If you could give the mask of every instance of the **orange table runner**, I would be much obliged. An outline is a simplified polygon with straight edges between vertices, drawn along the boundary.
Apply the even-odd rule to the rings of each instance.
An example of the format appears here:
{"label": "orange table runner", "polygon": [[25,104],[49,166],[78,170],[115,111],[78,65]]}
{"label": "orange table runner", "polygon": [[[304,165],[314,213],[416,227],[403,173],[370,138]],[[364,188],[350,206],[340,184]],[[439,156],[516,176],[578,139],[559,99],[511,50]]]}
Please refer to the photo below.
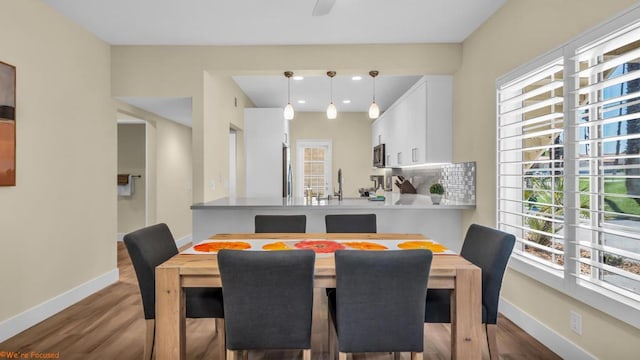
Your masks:
{"label": "orange table runner", "polygon": [[426,249],[430,250],[435,254],[456,254],[443,245],[431,240],[407,240],[387,239],[371,240],[337,239],[333,240],[325,239],[289,239],[285,240],[263,239],[207,240],[206,240],[183,251],[182,254],[209,254],[216,253],[222,249],[265,251],[282,250],[311,249],[318,254],[330,254],[338,250],[365,250],[374,251],[393,250]]}

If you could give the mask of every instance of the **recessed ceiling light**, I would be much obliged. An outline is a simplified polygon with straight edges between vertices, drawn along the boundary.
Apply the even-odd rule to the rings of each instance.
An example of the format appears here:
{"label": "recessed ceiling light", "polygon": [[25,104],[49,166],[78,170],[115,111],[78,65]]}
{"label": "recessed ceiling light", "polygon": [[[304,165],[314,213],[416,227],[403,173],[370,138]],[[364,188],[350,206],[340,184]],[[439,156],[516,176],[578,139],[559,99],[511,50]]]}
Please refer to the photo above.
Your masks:
{"label": "recessed ceiling light", "polygon": [[294,75],[293,80],[295,80],[299,81],[304,79],[304,77],[302,76],[295,76]]}
{"label": "recessed ceiling light", "polygon": [[306,102],[306,100],[298,100],[297,103],[301,104],[305,104]]}
{"label": "recessed ceiling light", "polygon": [[347,99],[345,100],[343,100],[342,103],[347,104],[351,103],[351,100]]}
{"label": "recessed ceiling light", "polygon": [[354,76],[353,75],[352,80],[357,81],[362,80],[362,76]]}

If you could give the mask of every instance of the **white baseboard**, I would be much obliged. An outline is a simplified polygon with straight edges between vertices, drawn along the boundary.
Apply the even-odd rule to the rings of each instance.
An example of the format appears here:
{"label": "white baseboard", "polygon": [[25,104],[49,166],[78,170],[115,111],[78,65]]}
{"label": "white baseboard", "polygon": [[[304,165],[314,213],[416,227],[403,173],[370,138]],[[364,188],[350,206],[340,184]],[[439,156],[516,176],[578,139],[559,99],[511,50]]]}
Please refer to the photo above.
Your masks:
{"label": "white baseboard", "polygon": [[119,280],[119,271],[117,268],[75,287],[55,297],[50,299],[4,321],[0,322],[0,343],[11,337],[12,337],[63,310],[68,307],[114,283]]}
{"label": "white baseboard", "polygon": [[569,360],[585,360],[590,359],[597,360],[597,358],[566,338],[509,302],[501,298],[499,306],[500,311],[503,315],[522,329],[562,358]]}
{"label": "white baseboard", "polygon": [[192,242],[192,234],[189,234],[177,240],[176,239],[176,244],[178,248],[179,248]]}
{"label": "white baseboard", "polygon": [[127,233],[117,233],[117,241],[123,241],[123,239],[126,234]]}

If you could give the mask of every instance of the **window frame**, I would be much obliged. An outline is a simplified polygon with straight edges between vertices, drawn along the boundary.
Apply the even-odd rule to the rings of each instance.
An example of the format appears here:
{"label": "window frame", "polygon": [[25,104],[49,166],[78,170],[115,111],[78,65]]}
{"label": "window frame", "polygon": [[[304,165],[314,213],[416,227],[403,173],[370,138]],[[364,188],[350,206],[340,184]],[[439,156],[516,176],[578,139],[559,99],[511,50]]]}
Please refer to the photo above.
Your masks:
{"label": "window frame", "polygon": [[[574,58],[578,49],[609,36],[614,33],[638,23],[640,18],[640,5],[631,9],[598,26],[587,31],[557,48],[548,52],[496,79],[496,171],[495,175],[496,193],[496,227],[500,219],[500,147],[499,130],[500,124],[499,111],[500,100],[498,95],[501,87],[543,67],[559,58],[564,58],[564,82],[563,86],[564,100],[564,179],[578,176],[577,169],[576,152],[577,131],[572,127],[576,120],[575,111],[575,96],[573,96],[576,86],[573,75]],[[640,301],[627,301],[578,284],[577,278],[572,275],[572,269],[577,263],[570,254],[576,254],[576,246],[572,240],[576,238],[576,227],[571,224],[577,224],[576,211],[565,211],[565,237],[564,244],[565,260],[563,278],[543,268],[540,264],[516,254],[512,256],[509,267],[566,295],[600,310],[617,319],[640,329]],[[576,199],[577,190],[574,181],[564,181],[565,208],[570,208],[571,201]]]}

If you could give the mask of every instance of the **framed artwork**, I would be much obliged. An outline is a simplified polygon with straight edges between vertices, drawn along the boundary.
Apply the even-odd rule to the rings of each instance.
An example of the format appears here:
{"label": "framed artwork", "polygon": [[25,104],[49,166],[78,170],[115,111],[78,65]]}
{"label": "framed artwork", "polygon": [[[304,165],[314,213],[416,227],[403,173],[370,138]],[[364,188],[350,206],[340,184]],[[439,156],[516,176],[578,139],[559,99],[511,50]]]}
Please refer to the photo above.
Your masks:
{"label": "framed artwork", "polygon": [[16,186],[16,119],[15,115],[16,99],[15,93],[16,85],[16,70],[15,66],[0,62],[0,186]]}

